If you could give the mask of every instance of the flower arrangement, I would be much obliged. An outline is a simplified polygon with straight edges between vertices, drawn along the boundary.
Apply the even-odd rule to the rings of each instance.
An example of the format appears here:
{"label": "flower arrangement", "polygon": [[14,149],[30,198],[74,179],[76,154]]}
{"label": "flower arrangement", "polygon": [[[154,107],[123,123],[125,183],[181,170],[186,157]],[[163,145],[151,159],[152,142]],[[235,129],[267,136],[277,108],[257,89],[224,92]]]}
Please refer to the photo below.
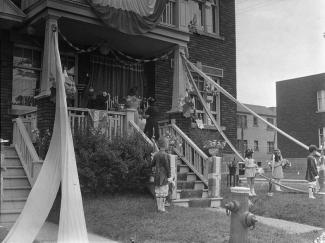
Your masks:
{"label": "flower arrangement", "polygon": [[217,156],[215,155],[222,156],[224,147],[226,146],[226,142],[225,141],[217,140],[207,140],[203,146],[203,148],[208,149],[209,154],[212,156]]}
{"label": "flower arrangement", "polygon": [[174,149],[176,149],[182,146],[182,142],[181,138],[175,136],[169,132],[166,132],[164,136],[168,141],[168,149],[171,153]]}
{"label": "flower arrangement", "polygon": [[41,133],[40,132],[38,129],[34,129],[30,132],[32,132],[32,141],[39,156],[43,159],[45,158],[50,142],[52,135],[49,129],[48,129]]}

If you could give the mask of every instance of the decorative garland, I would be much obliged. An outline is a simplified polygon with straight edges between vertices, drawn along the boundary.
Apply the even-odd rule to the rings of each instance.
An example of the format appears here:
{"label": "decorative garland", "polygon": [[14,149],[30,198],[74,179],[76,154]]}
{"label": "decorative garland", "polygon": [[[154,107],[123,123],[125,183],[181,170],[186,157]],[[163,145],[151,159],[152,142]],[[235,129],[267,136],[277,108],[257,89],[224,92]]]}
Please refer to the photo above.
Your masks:
{"label": "decorative garland", "polygon": [[[167,53],[164,54],[159,57],[157,57],[149,59],[142,59],[134,58],[120,51],[109,48],[108,52],[106,53],[112,53],[116,59],[120,62],[124,64],[130,64],[125,61],[121,59],[118,55],[122,56],[127,59],[128,59],[132,62],[138,63],[142,63],[155,62],[160,60],[164,60],[168,59],[168,56],[172,54],[174,52],[174,48],[170,49]],[[63,40],[72,48],[78,53],[89,53],[94,51],[101,47],[101,46],[105,44],[106,43],[97,44],[86,49],[83,49],[76,46],[72,43],[64,36],[60,30],[58,31]]]}

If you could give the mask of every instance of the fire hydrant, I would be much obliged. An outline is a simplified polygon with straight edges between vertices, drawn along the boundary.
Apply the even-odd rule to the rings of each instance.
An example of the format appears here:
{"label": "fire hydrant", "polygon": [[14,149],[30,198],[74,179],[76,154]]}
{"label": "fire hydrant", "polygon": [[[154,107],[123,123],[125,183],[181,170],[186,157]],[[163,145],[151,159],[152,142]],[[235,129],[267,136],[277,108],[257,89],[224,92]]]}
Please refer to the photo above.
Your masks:
{"label": "fire hydrant", "polygon": [[249,188],[243,187],[231,187],[232,196],[233,200],[225,204],[227,215],[231,214],[230,234],[229,243],[244,243],[248,242],[248,229],[254,229],[257,221],[255,215],[249,212],[248,211],[249,207],[248,202]]}

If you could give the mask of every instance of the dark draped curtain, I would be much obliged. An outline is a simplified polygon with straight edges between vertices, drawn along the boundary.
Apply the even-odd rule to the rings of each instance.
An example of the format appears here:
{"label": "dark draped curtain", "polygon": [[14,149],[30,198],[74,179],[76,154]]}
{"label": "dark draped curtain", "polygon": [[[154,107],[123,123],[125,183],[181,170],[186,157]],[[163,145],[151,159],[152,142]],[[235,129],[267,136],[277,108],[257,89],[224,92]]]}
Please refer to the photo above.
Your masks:
{"label": "dark draped curtain", "polygon": [[143,96],[144,74],[144,69],[143,64],[133,64],[121,63],[114,59],[109,57],[101,56],[91,56],[91,85],[94,89],[97,94],[104,91],[108,92],[112,97],[118,96],[120,99],[127,96],[129,90],[134,87],[138,88],[137,96]]}

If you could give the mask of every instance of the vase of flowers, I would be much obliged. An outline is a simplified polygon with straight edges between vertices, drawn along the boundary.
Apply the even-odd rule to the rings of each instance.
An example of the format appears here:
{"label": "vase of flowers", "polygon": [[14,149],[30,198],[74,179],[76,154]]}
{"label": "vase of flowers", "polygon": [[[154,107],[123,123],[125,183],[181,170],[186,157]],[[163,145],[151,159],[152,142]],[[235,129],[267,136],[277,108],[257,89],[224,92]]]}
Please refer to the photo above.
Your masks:
{"label": "vase of flowers", "polygon": [[203,148],[208,149],[209,154],[212,156],[217,156],[222,157],[223,153],[222,152],[226,144],[226,142],[225,141],[215,140],[209,140],[204,144]]}

